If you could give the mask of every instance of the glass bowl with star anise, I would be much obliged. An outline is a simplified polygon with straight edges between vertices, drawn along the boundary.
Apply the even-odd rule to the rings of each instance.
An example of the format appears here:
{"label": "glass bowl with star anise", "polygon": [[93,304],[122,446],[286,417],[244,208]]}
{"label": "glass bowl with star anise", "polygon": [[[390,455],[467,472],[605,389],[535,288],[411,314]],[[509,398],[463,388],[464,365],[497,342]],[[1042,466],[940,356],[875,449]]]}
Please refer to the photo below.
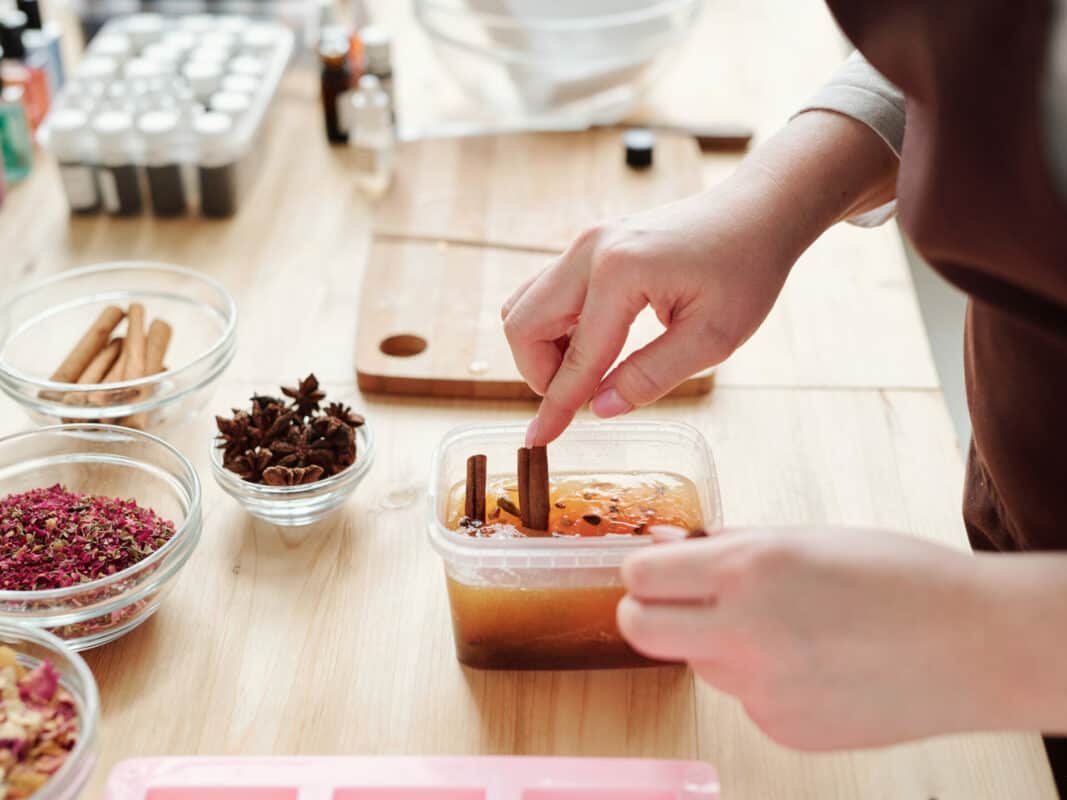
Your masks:
{"label": "glass bowl with star anise", "polygon": [[369,471],[373,458],[373,435],[364,418],[342,402],[328,402],[313,373],[291,387],[282,387],[280,396],[254,394],[247,409],[233,409],[231,417],[216,416],[218,432],[212,447],[211,460],[213,473],[217,483],[253,516],[279,526],[303,526],[321,520],[344,503]]}

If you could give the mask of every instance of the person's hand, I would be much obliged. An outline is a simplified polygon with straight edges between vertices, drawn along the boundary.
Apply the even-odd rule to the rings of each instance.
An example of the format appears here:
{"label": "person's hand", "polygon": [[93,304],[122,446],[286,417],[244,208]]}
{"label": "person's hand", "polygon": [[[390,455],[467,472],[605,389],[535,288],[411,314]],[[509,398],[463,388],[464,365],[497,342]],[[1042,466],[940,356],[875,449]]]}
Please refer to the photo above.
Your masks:
{"label": "person's hand", "polygon": [[1019,670],[1000,664],[1000,652],[1012,650],[1010,642],[993,641],[997,612],[977,574],[977,558],[905,536],[880,531],[832,529],[762,529],[727,531],[703,539],[647,548],[624,562],[622,574],[628,593],[617,610],[621,632],[636,649],[651,657],[690,662],[700,678],[737,697],[755,723],[777,742],[802,749],[876,746],[939,733],[987,728],[1004,723],[1012,692]]}
{"label": "person's hand", "polygon": [[[756,330],[771,308],[794,261],[826,228],[849,215],[877,207],[893,196],[897,158],[866,125],[833,112],[810,111],[797,116],[781,132],[748,156],[728,180],[707,192],[652,211],[605,223],[587,230],[543,272],[517,290],[502,308],[504,330],[521,374],[544,401],[527,434],[527,445],[551,443],[566,427],[580,407],[591,400],[594,414],[609,418],[654,401],[694,373],[724,360]],[[633,319],[648,305],[667,328],[663,335],[633,354],[607,374],[620,354]]]}
{"label": "person's hand", "polygon": [[[549,443],[567,427],[577,410],[592,398],[592,410],[600,417],[614,417],[656,400],[697,371],[721,362],[753,333],[766,316],[780,290],[796,254],[788,251],[774,223],[757,213],[754,182],[741,189],[736,180],[709,192],[648,212],[602,224],[584,232],[564,254],[516,292],[502,308],[504,330],[521,375],[544,400],[527,436],[528,445]],[[606,375],[619,355],[636,315],[649,304],[667,329],[660,337],[632,354]]]}

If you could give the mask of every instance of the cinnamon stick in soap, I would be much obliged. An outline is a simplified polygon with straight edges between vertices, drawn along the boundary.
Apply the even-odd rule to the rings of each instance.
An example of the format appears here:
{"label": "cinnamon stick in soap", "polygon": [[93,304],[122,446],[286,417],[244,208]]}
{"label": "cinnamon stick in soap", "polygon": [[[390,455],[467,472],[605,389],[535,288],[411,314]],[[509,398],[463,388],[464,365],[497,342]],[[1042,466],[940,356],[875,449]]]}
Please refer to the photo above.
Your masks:
{"label": "cinnamon stick in soap", "polygon": [[517,453],[517,475],[520,517],[522,526],[527,528],[531,527],[529,514],[530,506],[529,490],[530,468],[530,448],[521,447]]}
{"label": "cinnamon stick in soap", "polygon": [[487,459],[486,455],[472,455],[467,462],[466,500],[465,507],[465,515],[468,520],[477,521],[483,524],[486,522],[486,499]]}
{"label": "cinnamon stick in soap", "polygon": [[542,446],[530,448],[520,448],[518,452],[518,481],[522,526],[534,530],[547,531],[550,511],[547,448]]}
{"label": "cinnamon stick in soap", "polygon": [[547,448],[543,446],[530,448],[529,459],[529,480],[528,489],[530,509],[529,514],[530,528],[541,531],[547,531],[549,526],[550,502],[549,478],[547,454]]}
{"label": "cinnamon stick in soap", "polygon": [[101,313],[56,370],[50,377],[51,382],[76,383],[94,359],[107,345],[112,332],[121,321],[124,315],[118,306],[108,306]]}

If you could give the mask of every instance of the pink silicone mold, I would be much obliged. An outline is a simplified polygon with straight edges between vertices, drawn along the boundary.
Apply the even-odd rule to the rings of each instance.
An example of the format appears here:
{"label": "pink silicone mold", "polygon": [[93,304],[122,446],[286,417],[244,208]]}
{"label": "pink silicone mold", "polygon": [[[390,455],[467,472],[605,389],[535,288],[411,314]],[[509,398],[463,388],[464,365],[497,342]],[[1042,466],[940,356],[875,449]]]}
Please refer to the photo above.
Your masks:
{"label": "pink silicone mold", "polygon": [[721,800],[716,770],[701,762],[638,759],[599,759],[520,757],[194,757],[127,760],[116,766],[108,779],[106,800]]}

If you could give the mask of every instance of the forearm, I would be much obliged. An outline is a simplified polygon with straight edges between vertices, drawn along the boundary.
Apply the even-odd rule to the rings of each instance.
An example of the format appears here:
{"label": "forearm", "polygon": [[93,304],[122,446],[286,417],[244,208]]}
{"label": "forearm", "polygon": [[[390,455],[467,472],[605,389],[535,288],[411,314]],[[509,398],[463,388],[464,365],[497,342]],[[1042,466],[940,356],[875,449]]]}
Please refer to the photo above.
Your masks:
{"label": "forearm", "polygon": [[763,220],[781,240],[790,264],[829,227],[846,218],[878,207],[894,198],[898,159],[885,142],[866,125],[843,115],[828,111],[808,111],[794,118],[777,134],[747,157],[727,181],[743,192],[758,192]]}
{"label": "forearm", "polygon": [[984,677],[989,697],[991,718],[987,727],[1038,730],[1048,733],[1067,734],[1067,574],[1067,554],[1035,554],[1031,555],[981,555],[976,558],[977,579],[984,588],[984,619],[975,619],[974,624],[987,629]]}

